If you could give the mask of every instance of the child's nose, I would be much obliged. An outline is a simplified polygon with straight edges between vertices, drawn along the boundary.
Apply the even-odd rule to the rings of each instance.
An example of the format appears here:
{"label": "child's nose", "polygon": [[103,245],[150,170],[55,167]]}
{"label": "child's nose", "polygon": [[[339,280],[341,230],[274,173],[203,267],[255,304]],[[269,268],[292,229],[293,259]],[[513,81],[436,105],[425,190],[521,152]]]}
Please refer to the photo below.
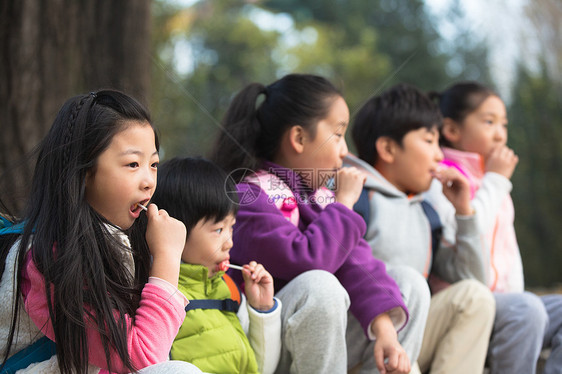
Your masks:
{"label": "child's nose", "polygon": [[507,130],[502,126],[498,126],[496,129],[495,134],[495,138],[498,142],[499,141],[503,142],[507,140]]}
{"label": "child's nose", "polygon": [[147,171],[143,177],[141,184],[143,189],[145,189],[145,190],[154,188],[156,184],[156,174],[150,171]]}
{"label": "child's nose", "polygon": [[232,235],[230,235],[224,243],[223,246],[222,250],[225,251],[226,251],[230,250],[233,246],[233,244]]}
{"label": "child's nose", "polygon": [[438,163],[439,162],[443,161],[444,158],[444,154],[438,144],[436,147],[435,159]]}
{"label": "child's nose", "polygon": [[343,145],[340,150],[340,158],[344,159],[343,158],[348,154],[348,147],[346,142],[344,139]]}

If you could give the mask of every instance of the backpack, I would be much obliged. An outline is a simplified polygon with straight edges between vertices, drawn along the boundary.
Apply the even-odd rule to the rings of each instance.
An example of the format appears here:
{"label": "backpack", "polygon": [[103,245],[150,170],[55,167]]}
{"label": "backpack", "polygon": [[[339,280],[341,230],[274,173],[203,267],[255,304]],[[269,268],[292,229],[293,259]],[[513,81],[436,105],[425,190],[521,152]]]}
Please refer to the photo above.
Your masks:
{"label": "backpack", "polygon": [[[442,230],[443,226],[438,214],[428,201],[424,200],[420,202],[423,210],[430,224],[432,249],[432,257],[435,258],[442,235]],[[370,217],[369,189],[364,187],[360,196],[353,208],[353,210],[362,216],[368,228]],[[427,280],[432,294],[433,295],[447,287],[448,287],[449,283],[441,279],[430,270]]]}
{"label": "backpack", "polygon": [[[424,199],[421,203],[423,210],[430,224],[431,229],[432,249],[432,256],[435,257],[442,234],[442,224],[438,214],[432,206]],[[358,200],[352,209],[362,216],[368,228],[370,216],[369,188],[364,187]]]}
{"label": "backpack", "polygon": [[[0,374],[12,374],[21,369],[27,368],[31,364],[48,360],[56,353],[56,344],[51,340],[45,336],[11,356],[4,365],[0,367]],[[23,234],[24,222],[16,224],[0,214],[0,235],[17,234]]]}
{"label": "backpack", "polygon": [[10,220],[4,216],[0,215],[0,235],[15,234],[19,234],[23,233],[24,224],[23,222],[16,224],[15,224]]}
{"label": "backpack", "polygon": [[[298,201],[293,192],[284,181],[274,174],[261,170],[245,178],[242,182],[254,184],[258,186],[268,195],[268,201],[274,204],[281,212],[287,220],[297,227],[299,223],[299,218]],[[323,208],[335,200],[333,192],[329,189],[325,187],[321,187],[308,199]]]}

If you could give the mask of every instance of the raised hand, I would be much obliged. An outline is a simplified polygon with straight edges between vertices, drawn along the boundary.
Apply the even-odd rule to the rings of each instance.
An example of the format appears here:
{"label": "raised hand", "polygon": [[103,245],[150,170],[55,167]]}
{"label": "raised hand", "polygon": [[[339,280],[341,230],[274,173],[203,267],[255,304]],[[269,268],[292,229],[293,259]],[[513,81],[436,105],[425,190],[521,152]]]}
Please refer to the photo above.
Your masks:
{"label": "raised hand", "polygon": [[248,264],[243,266],[242,273],[245,285],[245,294],[250,305],[257,310],[263,311],[271,309],[274,305],[273,296],[274,292],[273,283],[273,278],[265,269],[262,265],[255,262],[256,261],[252,261]]}
{"label": "raised hand", "polygon": [[504,176],[508,179],[510,179],[518,162],[518,157],[510,147],[504,146],[497,147],[492,150],[486,159],[485,168],[486,172],[494,172]]}
{"label": "raised hand", "polygon": [[366,175],[355,167],[346,167],[339,169],[336,175],[336,186],[335,195],[336,201],[341,203],[351,209],[358,200],[362,190],[366,179]]}
{"label": "raised hand", "polygon": [[181,221],[169,216],[167,212],[163,209],[159,210],[155,204],[149,204],[147,211],[147,215],[148,221],[146,233],[146,240],[153,258],[153,263],[151,268],[150,275],[163,279],[177,287],[179,272],[179,265],[181,261],[181,256],[186,240],[186,230],[185,226]]}
{"label": "raised hand", "polygon": [[433,175],[442,183],[443,189],[443,193],[456,209],[456,214],[461,215],[469,215],[473,214],[473,210],[471,206],[471,193],[469,181],[462,174],[460,171],[453,167],[441,168]]}

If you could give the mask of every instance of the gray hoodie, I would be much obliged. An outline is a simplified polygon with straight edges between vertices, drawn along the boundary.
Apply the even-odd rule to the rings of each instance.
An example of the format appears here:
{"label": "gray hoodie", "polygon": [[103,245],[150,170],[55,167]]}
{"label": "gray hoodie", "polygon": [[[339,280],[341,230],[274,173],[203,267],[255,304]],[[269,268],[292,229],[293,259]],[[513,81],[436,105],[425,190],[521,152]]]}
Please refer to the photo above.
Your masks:
{"label": "gray hoodie", "polygon": [[390,267],[397,265],[406,265],[418,270],[426,279],[430,271],[435,275],[444,280],[451,283],[464,279],[473,278],[483,281],[485,280],[483,261],[485,261],[477,228],[475,216],[456,216],[457,223],[456,242],[453,243],[442,238],[439,244],[436,257],[432,256],[432,241],[430,224],[421,204],[424,197],[420,194],[409,197],[395,187],[370,165],[354,156],[348,154],[344,161],[345,166],[355,166],[367,175],[365,186],[369,189],[370,211],[369,222],[365,238],[372,248],[374,256],[382,260]]}

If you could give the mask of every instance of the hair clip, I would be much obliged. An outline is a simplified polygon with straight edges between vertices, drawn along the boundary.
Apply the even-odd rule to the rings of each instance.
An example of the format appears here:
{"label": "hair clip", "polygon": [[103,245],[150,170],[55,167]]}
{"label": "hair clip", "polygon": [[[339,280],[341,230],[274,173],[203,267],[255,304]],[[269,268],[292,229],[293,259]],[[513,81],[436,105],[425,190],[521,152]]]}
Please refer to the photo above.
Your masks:
{"label": "hair clip", "polygon": [[90,97],[91,95],[94,99],[97,98],[97,94],[94,92],[90,92]]}

